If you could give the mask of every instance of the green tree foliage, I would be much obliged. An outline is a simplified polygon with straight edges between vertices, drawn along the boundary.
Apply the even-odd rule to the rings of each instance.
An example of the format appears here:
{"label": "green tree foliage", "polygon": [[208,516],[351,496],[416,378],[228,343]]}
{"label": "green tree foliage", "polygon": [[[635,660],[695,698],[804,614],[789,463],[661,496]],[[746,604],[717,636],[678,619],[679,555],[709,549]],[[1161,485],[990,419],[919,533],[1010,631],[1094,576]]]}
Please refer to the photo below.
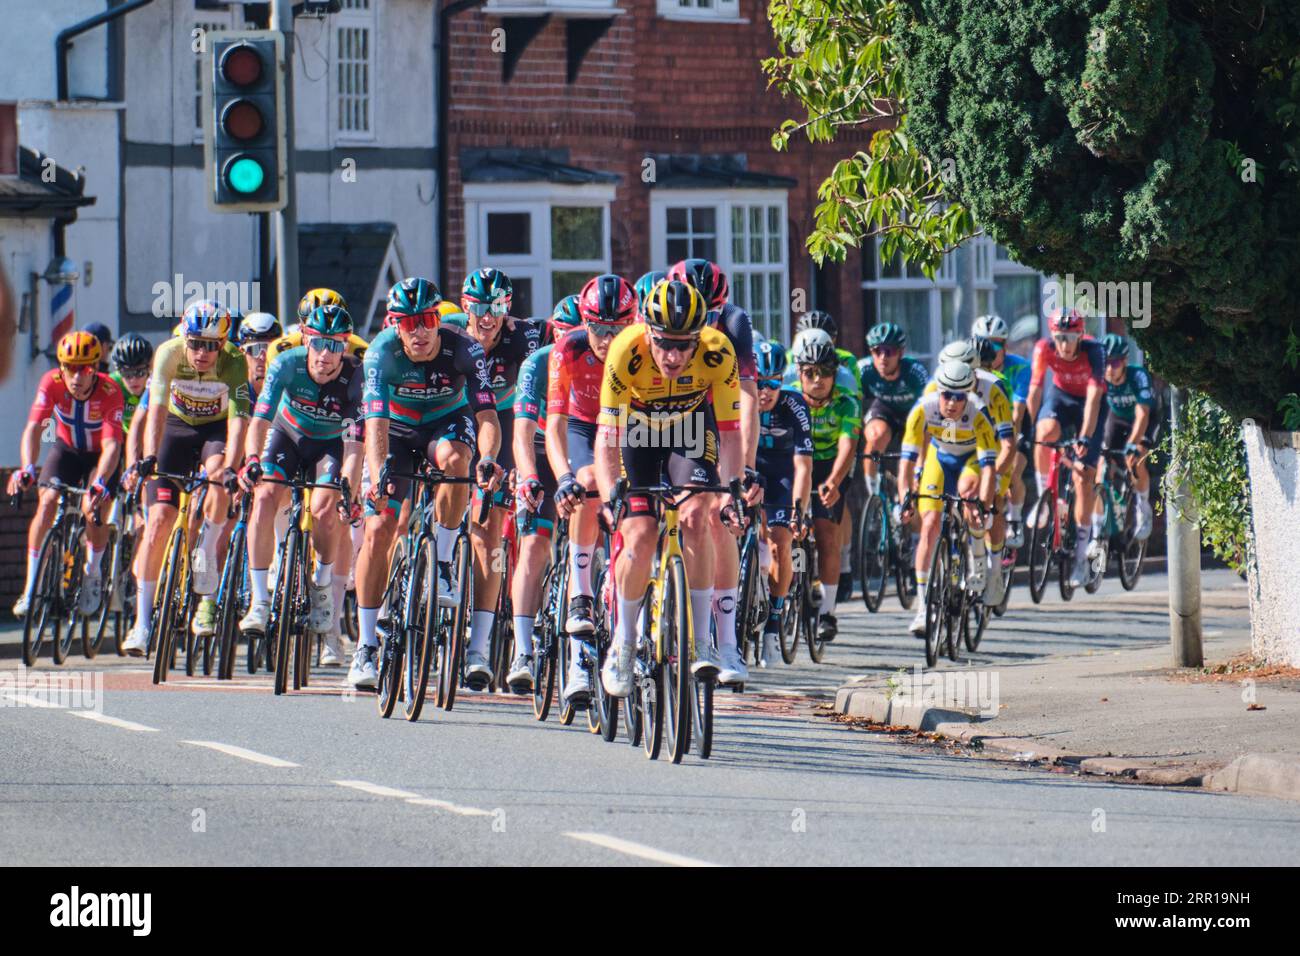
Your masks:
{"label": "green tree foliage", "polygon": [[871,235],[883,236],[882,257],[898,252],[932,270],[945,250],[973,233],[976,222],[1024,264],[1082,282],[1151,282],[1152,323],[1134,332],[1155,370],[1169,380],[1208,394],[1232,416],[1279,424],[1281,399],[1297,388],[1284,356],[1300,288],[1300,5],[1292,0],[919,0],[772,0],[769,10],[780,53],[764,63],[774,88],[803,102],[807,117],[786,122],[773,140],[778,149],[796,132],[824,142],[845,126],[878,125],[870,147],[838,163],[824,184],[809,247],[815,256],[836,259]]}

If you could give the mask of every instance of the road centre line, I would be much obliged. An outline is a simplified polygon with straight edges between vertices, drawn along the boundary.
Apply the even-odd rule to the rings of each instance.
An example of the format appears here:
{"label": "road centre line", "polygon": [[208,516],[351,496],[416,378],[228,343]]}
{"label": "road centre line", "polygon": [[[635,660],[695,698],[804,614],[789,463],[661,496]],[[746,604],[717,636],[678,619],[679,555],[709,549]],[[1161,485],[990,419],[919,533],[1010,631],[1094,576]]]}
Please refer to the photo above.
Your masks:
{"label": "road centre line", "polygon": [[70,715],[96,721],[96,722],[126,730],[141,732],[159,732],[158,729],[134,722],[106,715],[95,711],[81,710],[68,710]]}
{"label": "road centre line", "polygon": [[683,867],[715,867],[719,865],[664,851],[615,837],[591,832],[564,832],[564,836],[632,856],[667,865]]}
{"label": "road centre line", "polygon": [[258,753],[244,748],[212,741],[183,740],[182,743],[210,749],[252,762],[274,767],[286,768],[299,766],[298,764],[279,758]]}

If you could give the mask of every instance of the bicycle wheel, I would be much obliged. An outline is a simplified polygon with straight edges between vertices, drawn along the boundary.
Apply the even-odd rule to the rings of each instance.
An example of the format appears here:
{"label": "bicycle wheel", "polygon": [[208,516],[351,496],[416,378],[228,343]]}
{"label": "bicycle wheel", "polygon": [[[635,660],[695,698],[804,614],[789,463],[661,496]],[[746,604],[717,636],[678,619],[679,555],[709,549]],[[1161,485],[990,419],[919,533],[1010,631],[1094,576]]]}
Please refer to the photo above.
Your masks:
{"label": "bicycle wheel", "polygon": [[133,571],[136,542],[136,533],[119,538],[119,580],[117,593],[120,609],[114,613],[114,636],[118,656],[126,656],[125,642],[136,616],[138,596]]}
{"label": "bicycle wheel", "polygon": [[80,622],[79,605],[82,568],[82,551],[83,539],[79,528],[74,525],[62,550],[59,585],[60,593],[59,604],[66,622],[62,632],[52,643],[52,658],[55,665],[63,665],[70,653],[77,627]]}
{"label": "bicycle wheel", "polygon": [[673,764],[680,763],[690,745],[691,722],[690,685],[690,625],[685,571],[681,558],[675,556],[671,559],[664,578],[665,586],[664,594],[660,597],[661,609],[658,622],[660,630],[659,649],[665,660],[666,714],[669,754]]}
{"label": "bicycle wheel", "polygon": [[1062,527],[1061,540],[1062,545],[1061,554],[1057,561],[1059,592],[1063,600],[1068,602],[1072,599],[1075,589],[1070,583],[1070,576],[1072,572],[1073,558],[1078,532],[1074,522],[1072,506],[1069,519]]}
{"label": "bicycle wheel", "polygon": [[936,667],[942,642],[948,597],[947,590],[949,585],[948,568],[950,557],[948,553],[945,533],[941,530],[931,557],[929,583],[926,590],[924,651],[927,666]]}
{"label": "bicycle wheel", "polygon": [[715,682],[712,678],[698,679],[692,678],[691,682],[693,689],[695,723],[692,734],[692,740],[698,756],[702,759],[708,759],[711,754],[713,738],[714,701]]}
{"label": "bicycle wheel", "polygon": [[888,533],[883,498],[873,494],[869,498],[863,511],[859,531],[859,565],[861,569],[863,600],[869,612],[874,613],[878,611],[882,601],[889,570],[888,566],[889,560]]}
{"label": "bicycle wheel", "polygon": [[[472,578],[470,572],[470,539],[463,531],[457,538],[453,555],[453,568],[457,578],[461,601],[450,616],[449,632],[439,659],[439,702],[443,709],[449,711],[453,709],[457,687],[460,681],[466,631],[469,615],[468,609],[473,603]],[[441,615],[443,620],[448,620],[448,615]]]}
{"label": "bicycle wheel", "polygon": [[638,653],[639,666],[637,670],[638,700],[640,707],[643,751],[648,759],[657,760],[661,751],[664,730],[663,703],[665,698],[664,669],[657,659],[656,641],[659,628],[658,617],[660,609],[656,599],[657,586],[653,578],[646,592],[644,607],[646,620],[642,630]]}
{"label": "bicycle wheel", "polygon": [[896,542],[891,542],[890,547],[897,596],[903,609],[910,610],[914,605],[917,593],[917,586],[912,535],[909,527],[904,526],[897,529],[898,538]]}
{"label": "bicycle wheel", "polygon": [[299,561],[300,529],[291,527],[281,547],[281,558],[268,628],[274,634],[276,665],[274,684],[274,695],[283,695],[288,689],[289,673],[293,663],[294,645],[294,625],[297,578],[296,572]]}
{"label": "bicycle wheel", "polygon": [[778,640],[779,648],[783,661],[787,664],[793,663],[800,638],[800,621],[806,587],[806,571],[795,571],[792,576],[791,585],[781,612],[781,627]]}
{"label": "bicycle wheel", "polygon": [[160,579],[151,624],[151,644],[155,653],[153,684],[165,683],[172,661],[176,638],[176,621],[181,598],[179,591],[182,576],[181,567],[185,559],[183,529],[176,528],[173,532]]}
{"label": "bicycle wheel", "polygon": [[1046,588],[1046,584],[1054,558],[1054,544],[1053,540],[1054,526],[1053,499],[1048,495],[1044,495],[1037,502],[1030,520],[1028,564],[1028,580],[1031,597],[1034,604],[1040,604]]}
{"label": "bicycle wheel", "polygon": [[412,576],[419,598],[415,603],[417,627],[407,626],[405,644],[406,654],[404,673],[405,718],[412,723],[419,719],[426,696],[435,643],[437,608],[436,542],[430,538],[417,553]]}
{"label": "bicycle wheel", "polygon": [[1135,495],[1127,487],[1124,498],[1124,509],[1123,528],[1120,535],[1120,551],[1119,574],[1121,585],[1127,591],[1134,590],[1141,576],[1142,565],[1147,545],[1147,539],[1138,540],[1134,533],[1139,505]]}
{"label": "bicycle wheel", "polygon": [[737,645],[742,660],[748,660],[751,644],[755,645],[755,661],[761,652],[761,640],[752,631],[755,606],[758,602],[759,552],[756,533],[751,529],[742,538],[739,566],[738,596],[735,614]]}
{"label": "bicycle wheel", "polygon": [[816,663],[820,663],[823,659],[825,648],[825,643],[820,637],[819,623],[820,617],[820,609],[812,604],[811,595],[811,571],[809,577],[809,590],[805,590],[805,604],[802,615],[805,639],[811,659]]}
{"label": "bicycle wheel", "polygon": [[1013,577],[1018,555],[1017,549],[1004,547],[1002,559],[1002,569],[1004,589],[1001,601],[991,609],[993,614],[999,617],[1004,615],[1008,606],[1010,594],[1013,586]]}
{"label": "bicycle wheel", "polygon": [[951,542],[948,563],[948,599],[946,607],[945,634],[945,644],[948,658],[954,662],[958,661],[962,642],[961,625],[971,598],[966,589],[970,571],[969,567],[970,559],[967,535],[958,529]]}
{"label": "bicycle wheel", "polygon": [[388,616],[380,621],[378,626],[381,642],[378,658],[378,678],[376,688],[376,702],[379,715],[384,719],[391,718],[400,692],[404,653],[404,623],[402,619],[405,611],[406,560],[403,552],[399,550],[395,555],[381,606],[388,609]]}
{"label": "bicycle wheel", "polygon": [[23,660],[26,667],[34,666],[44,640],[47,627],[52,627],[54,644],[59,642],[61,627],[61,619],[57,606],[60,595],[60,572],[58,528],[52,528],[46,535],[41,547],[38,563],[38,570],[34,581],[24,625],[23,644]]}
{"label": "bicycle wheel", "polygon": [[490,640],[490,665],[494,674],[489,686],[491,691],[506,694],[511,693],[506,681],[506,677],[510,669],[513,643],[513,623],[512,604],[507,585],[510,578],[508,573],[503,576],[502,586],[499,592]]}
{"label": "bicycle wheel", "polygon": [[[641,746],[644,721],[643,708],[641,698],[641,681],[639,677],[634,677],[631,695],[623,702],[622,710],[624,730],[628,743],[634,747]],[[634,672],[639,671],[641,662],[634,658]]]}
{"label": "bicycle wheel", "polygon": [[[1103,533],[1097,543],[1101,553],[1090,561],[1090,568],[1088,580],[1085,584],[1085,591],[1089,594],[1094,594],[1099,590],[1108,569],[1110,545],[1109,533]],[[1104,517],[1103,527],[1109,530],[1113,525],[1108,489],[1104,488],[1100,492],[1103,501]]]}
{"label": "bicycle wheel", "polygon": [[238,524],[231,535],[217,595],[217,613],[214,636],[218,659],[217,674],[219,681],[232,679],[238,650],[238,623],[246,611],[247,588],[245,584],[247,559],[246,538],[246,528]]}
{"label": "bicycle wheel", "polygon": [[113,560],[117,550],[117,529],[109,526],[109,536],[100,559],[101,607],[94,616],[93,627],[90,618],[83,620],[82,646],[83,654],[87,659],[93,659],[97,654],[104,638],[107,621],[111,614],[112,596],[112,589],[115,583]]}
{"label": "bicycle wheel", "polygon": [[593,577],[593,588],[597,597],[594,603],[594,621],[596,630],[593,636],[593,644],[598,650],[598,656],[592,663],[592,689],[594,706],[590,708],[596,712],[596,723],[603,740],[612,743],[617,737],[619,722],[619,698],[613,697],[605,692],[601,672],[607,656],[612,650],[612,645],[609,624],[603,601],[605,569],[601,567]]}

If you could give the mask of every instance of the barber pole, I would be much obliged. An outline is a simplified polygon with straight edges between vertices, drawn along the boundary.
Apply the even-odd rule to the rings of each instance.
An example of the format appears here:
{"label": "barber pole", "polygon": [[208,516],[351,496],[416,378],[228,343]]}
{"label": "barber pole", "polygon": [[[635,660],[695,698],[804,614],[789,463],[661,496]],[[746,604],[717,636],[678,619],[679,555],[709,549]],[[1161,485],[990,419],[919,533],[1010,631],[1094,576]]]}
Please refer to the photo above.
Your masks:
{"label": "barber pole", "polygon": [[57,349],[57,345],[61,338],[73,329],[75,317],[74,302],[74,286],[70,284],[56,284],[53,289],[50,302],[51,324],[52,333],[50,345],[51,349]]}

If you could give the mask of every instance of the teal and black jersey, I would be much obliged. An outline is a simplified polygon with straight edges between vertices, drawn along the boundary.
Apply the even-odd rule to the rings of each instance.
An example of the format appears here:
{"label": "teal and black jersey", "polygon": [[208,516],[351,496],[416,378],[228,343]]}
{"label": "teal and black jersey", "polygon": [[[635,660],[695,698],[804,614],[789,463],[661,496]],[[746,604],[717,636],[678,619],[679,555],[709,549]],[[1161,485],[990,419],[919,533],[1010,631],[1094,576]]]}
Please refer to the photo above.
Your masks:
{"label": "teal and black jersey", "polygon": [[438,350],[430,360],[417,362],[406,355],[396,326],[383,330],[371,343],[363,362],[365,376],[363,394],[366,418],[386,418],[411,426],[429,424],[468,404],[473,413],[494,409],[495,401],[486,357],[480,345],[467,335],[445,325],[440,328]]}
{"label": "teal and black jersey", "polygon": [[1130,425],[1134,422],[1137,405],[1145,405],[1154,413],[1158,398],[1149,374],[1143,366],[1129,365],[1126,369],[1125,381],[1117,385],[1108,383],[1106,393],[1106,400],[1111,414]]}
{"label": "teal and black jersey", "polygon": [[339,374],[329,382],[319,383],[312,379],[307,368],[307,347],[297,347],[283,353],[270,364],[253,412],[253,417],[271,421],[294,436],[316,440],[328,440],[336,438],[359,439],[362,419],[362,372],[360,363],[354,358],[344,356]]}
{"label": "teal and black jersey", "polygon": [[929,380],[929,374],[924,363],[914,358],[905,356],[900,359],[899,373],[895,379],[885,379],[879,374],[870,356],[858,361],[861,374],[863,405],[869,407],[875,400],[890,408],[901,421],[905,421],[912,408],[921,397]]}
{"label": "teal and black jersey", "polygon": [[543,445],[546,421],[549,361],[553,345],[547,345],[534,352],[525,359],[519,368],[513,411],[515,420],[526,419],[537,423],[538,430],[535,435],[535,443]]}
{"label": "teal and black jersey", "polygon": [[[507,318],[496,342],[486,354],[490,379],[496,398],[497,412],[511,412],[514,405],[517,379],[520,367],[526,358],[537,351],[544,334],[544,325],[540,320]],[[467,316],[461,312],[444,318],[442,328],[453,327],[467,338],[472,338],[466,328]]]}

